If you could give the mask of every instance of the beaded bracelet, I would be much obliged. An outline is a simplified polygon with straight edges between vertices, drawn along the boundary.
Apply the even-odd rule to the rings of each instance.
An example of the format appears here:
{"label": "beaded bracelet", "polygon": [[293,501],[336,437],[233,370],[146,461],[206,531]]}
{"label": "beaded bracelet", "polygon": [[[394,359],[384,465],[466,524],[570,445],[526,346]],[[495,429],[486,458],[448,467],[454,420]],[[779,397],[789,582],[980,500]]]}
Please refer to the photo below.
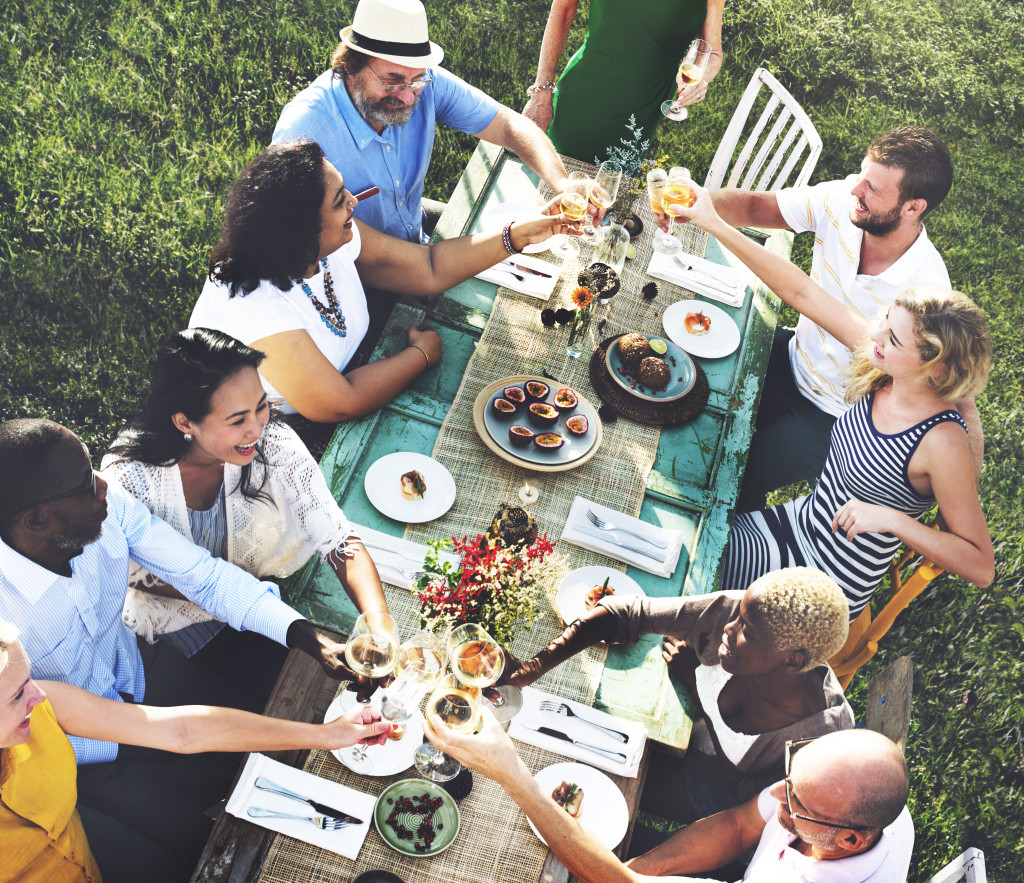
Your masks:
{"label": "beaded bracelet", "polygon": [[514,222],[510,222],[503,227],[502,236],[502,240],[505,248],[509,255],[521,254],[523,250],[514,248],[511,237],[511,229]]}
{"label": "beaded bracelet", "polygon": [[424,357],[426,361],[426,366],[429,367],[430,363],[429,357],[426,352],[423,348],[415,344],[411,344],[409,348],[415,348],[419,350]]}
{"label": "beaded bracelet", "polygon": [[543,83],[534,83],[527,87],[526,92],[528,96],[532,97],[535,93],[549,91],[553,91],[556,85],[557,80],[557,79],[547,81]]}

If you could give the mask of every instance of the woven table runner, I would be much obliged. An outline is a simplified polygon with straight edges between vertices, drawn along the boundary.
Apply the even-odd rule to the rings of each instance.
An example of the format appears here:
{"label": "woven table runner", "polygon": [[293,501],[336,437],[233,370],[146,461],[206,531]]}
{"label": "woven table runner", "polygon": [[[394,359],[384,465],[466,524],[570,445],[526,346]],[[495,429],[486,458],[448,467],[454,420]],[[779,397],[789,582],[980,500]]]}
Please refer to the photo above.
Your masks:
{"label": "woven table runner", "polygon": [[[473,406],[482,388],[500,378],[524,374],[545,375],[554,390],[564,385],[580,392],[596,409],[601,403],[587,372],[590,354],[607,336],[632,330],[656,336],[662,335],[661,313],[673,302],[693,295],[671,284],[658,282],[659,294],[651,301],[639,297],[651,255],[653,220],[645,195],[638,196],[632,209],[644,220],[645,234],[632,241],[638,254],[624,266],[621,290],[606,308],[597,308],[583,356],[575,360],[566,355],[569,327],[548,329],[540,321],[540,308],[568,306],[580,270],[590,262],[592,249],[582,244],[580,257],[562,264],[562,278],[547,304],[500,287],[491,314],[431,453],[455,478],[458,496],[452,508],[437,521],[408,527],[404,537],[417,542],[484,533],[502,504],[519,505],[518,492],[527,477],[540,483],[539,500],[529,508],[541,532],[557,539],[576,494],[637,517],[660,439],[660,429],[621,418],[604,424],[602,445],[590,462],[563,473],[536,473],[501,459],[482,443],[473,424]],[[271,883],[350,881],[367,869],[387,869],[406,880],[470,883],[536,883],[549,850],[530,830],[525,815],[491,779],[475,774],[473,793],[460,803],[460,832],[450,849],[432,858],[407,858],[391,850],[372,829],[355,862],[288,837],[275,837],[259,879]],[[567,544],[556,549],[556,566],[542,602],[541,614],[532,627],[521,629],[509,648],[519,658],[529,658],[563,630],[553,602],[558,583],[572,569],[597,563],[624,571],[625,564]],[[593,704],[607,651],[603,643],[570,659],[536,682],[539,688],[576,701]],[[327,752],[313,751],[303,769],[367,793],[378,794],[393,782],[417,775],[413,769],[391,777],[367,777],[351,772]],[[387,585],[385,593],[400,634],[409,636],[418,628],[419,601],[412,593]],[[532,773],[563,760],[564,756],[518,742],[516,748]],[[707,235],[689,223],[676,230],[686,253],[703,254]],[[566,168],[596,172],[594,167],[563,157]]]}

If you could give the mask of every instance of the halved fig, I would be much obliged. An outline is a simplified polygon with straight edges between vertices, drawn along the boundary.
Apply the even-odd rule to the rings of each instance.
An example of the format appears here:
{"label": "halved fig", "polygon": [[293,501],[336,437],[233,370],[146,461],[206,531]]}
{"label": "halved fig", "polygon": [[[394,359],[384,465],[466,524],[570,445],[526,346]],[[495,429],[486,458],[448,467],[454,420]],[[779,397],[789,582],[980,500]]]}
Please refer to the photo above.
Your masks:
{"label": "halved fig", "polygon": [[523,389],[518,386],[510,386],[504,388],[502,395],[505,399],[518,405],[526,402],[526,395]]}
{"label": "halved fig", "polygon": [[497,416],[503,418],[509,418],[516,413],[517,407],[514,403],[503,398],[498,397],[492,401],[492,409]]}
{"label": "halved fig", "polygon": [[534,444],[538,447],[547,450],[554,450],[559,448],[565,443],[565,439],[560,435],[556,433],[542,433],[534,437]]}
{"label": "halved fig", "polygon": [[557,422],[559,415],[558,410],[549,404],[541,402],[535,402],[529,406],[529,415],[532,422],[541,427],[551,427]]}
{"label": "halved fig", "polygon": [[554,397],[553,402],[554,406],[561,412],[568,413],[574,410],[577,406],[579,401],[578,397],[574,391],[568,388],[562,388],[557,391]]}
{"label": "halved fig", "polygon": [[537,402],[541,402],[545,400],[550,391],[550,387],[545,383],[538,381],[530,381],[525,384],[525,391],[528,398],[532,401]]}
{"label": "halved fig", "polygon": [[509,439],[511,444],[516,447],[525,447],[535,438],[535,434],[532,430],[525,426],[519,425],[512,425],[509,430]]}
{"label": "halved fig", "polygon": [[566,420],[566,427],[572,434],[580,436],[585,435],[589,429],[589,420],[584,414],[579,414],[571,417]]}

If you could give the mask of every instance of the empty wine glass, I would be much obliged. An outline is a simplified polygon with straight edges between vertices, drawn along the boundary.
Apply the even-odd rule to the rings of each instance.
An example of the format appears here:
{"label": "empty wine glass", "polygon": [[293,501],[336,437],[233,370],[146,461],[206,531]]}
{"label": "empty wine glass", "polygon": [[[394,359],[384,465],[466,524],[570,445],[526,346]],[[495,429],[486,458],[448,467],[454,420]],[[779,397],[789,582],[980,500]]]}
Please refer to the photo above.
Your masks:
{"label": "empty wine glass", "polygon": [[[647,174],[647,186],[648,196],[652,212],[656,215],[666,213],[663,204],[663,197],[668,181],[668,174],[662,168],[654,168]],[[653,239],[653,247],[655,251],[662,254],[671,255],[681,251],[681,243],[669,232],[663,232],[658,226]]]}
{"label": "empty wine glass", "polygon": [[[566,188],[561,197],[561,210],[571,222],[581,221],[587,213],[587,207],[590,190],[590,179],[585,173],[574,171],[569,174]],[[574,237],[567,233],[560,236],[550,250],[564,259],[577,257],[581,251]]]}
{"label": "empty wine glass", "polygon": [[[399,649],[395,679],[383,690],[380,709],[382,719],[393,725],[387,734],[388,739],[399,741],[405,736],[405,724],[412,716],[423,697],[436,686],[444,675],[447,664],[444,641],[431,633],[421,632],[406,641]],[[367,745],[359,744],[351,749],[346,760],[349,766],[357,772],[368,773],[373,771],[373,761],[367,754]]]}
{"label": "empty wine glass", "polygon": [[[614,204],[623,175],[621,164],[608,160],[601,164],[590,187],[589,196],[590,202],[600,209],[607,210]],[[585,241],[592,244],[599,240],[592,216],[587,211],[583,232],[583,237]]]}
{"label": "empty wine glass", "polygon": [[[466,734],[476,730],[480,720],[480,690],[467,685],[450,673],[442,679],[427,702],[427,720],[436,713],[454,733]],[[425,742],[417,749],[414,760],[417,771],[426,778],[438,782],[450,781],[459,773],[462,767],[460,762],[438,749],[429,742]]]}
{"label": "empty wine glass", "polygon": [[[678,69],[678,76],[684,85],[690,85],[702,80],[713,53],[711,45],[702,39],[696,39],[691,42]],[[676,106],[678,98],[665,101],[661,106],[662,113],[669,119],[675,121],[681,121],[686,119],[689,111],[683,106]]]}
{"label": "empty wine glass", "polygon": [[[393,671],[398,657],[398,645],[395,622],[389,614],[381,612],[365,612],[358,617],[346,643],[345,654],[348,665],[355,673],[371,680],[385,676]],[[369,704],[369,697],[359,700],[364,704]]]}

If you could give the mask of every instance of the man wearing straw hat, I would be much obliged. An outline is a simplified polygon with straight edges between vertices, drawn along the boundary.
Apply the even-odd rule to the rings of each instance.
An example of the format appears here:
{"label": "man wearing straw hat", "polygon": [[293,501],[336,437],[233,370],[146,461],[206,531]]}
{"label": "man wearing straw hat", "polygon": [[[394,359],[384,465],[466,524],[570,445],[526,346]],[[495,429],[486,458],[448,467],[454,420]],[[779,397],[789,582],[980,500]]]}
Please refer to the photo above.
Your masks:
{"label": "man wearing straw hat", "polygon": [[274,132],[273,142],[305,137],[319,142],[328,160],[344,174],[347,189],[355,193],[367,187],[381,187],[380,196],[359,202],[355,217],[379,230],[405,240],[425,241],[424,222],[431,231],[443,204],[422,205],[423,186],[432,151],[437,122],[512,150],[557,192],[563,191],[567,173],[547,136],[520,114],[505,107],[439,66],[444,51],[429,40],[425,9],[420,0],[360,0],[351,25],[343,29],[329,69],[285,106]]}

